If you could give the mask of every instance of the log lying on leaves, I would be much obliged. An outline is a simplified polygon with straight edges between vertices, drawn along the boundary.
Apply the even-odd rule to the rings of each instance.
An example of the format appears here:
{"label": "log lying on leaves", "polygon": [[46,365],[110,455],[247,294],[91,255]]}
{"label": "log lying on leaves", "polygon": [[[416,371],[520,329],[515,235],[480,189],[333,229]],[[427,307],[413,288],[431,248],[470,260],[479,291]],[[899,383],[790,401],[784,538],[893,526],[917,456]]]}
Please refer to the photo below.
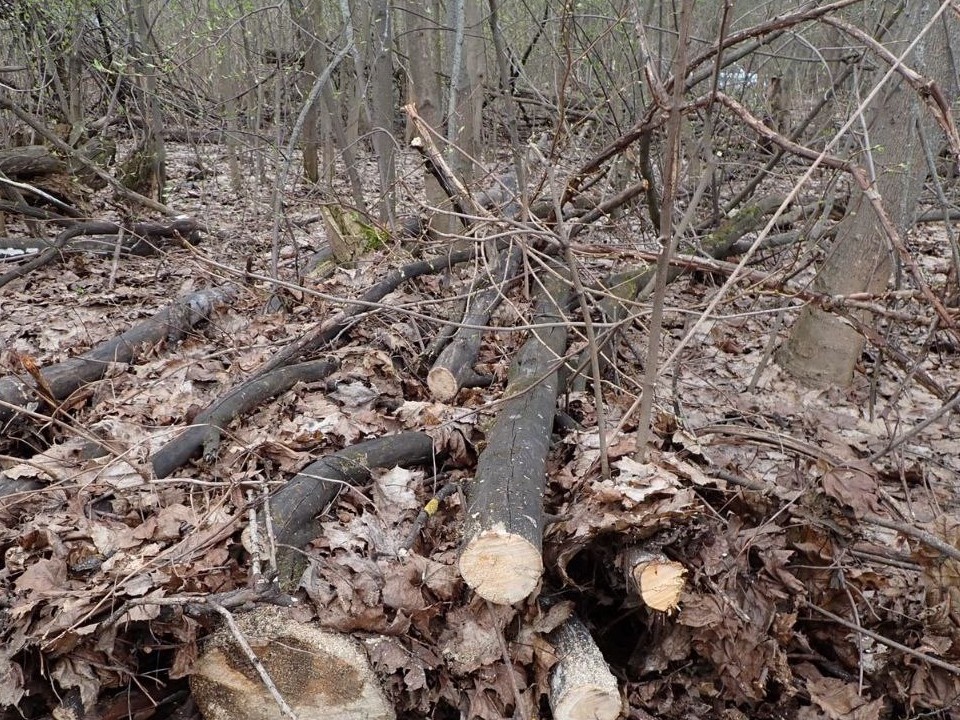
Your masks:
{"label": "log lying on leaves", "polygon": [[327,377],[339,367],[338,359],[331,358],[303,363],[277,369],[238,387],[197,415],[192,426],[167,443],[152,456],[151,461],[155,474],[159,478],[165,478],[191,459],[202,453],[205,462],[213,462],[216,458],[219,448],[222,430],[237,416],[258,407],[267,400],[286,391],[298,382],[312,383]]}
{"label": "log lying on leaves", "polygon": [[460,572],[466,582],[481,596],[495,603],[512,604],[528,596],[537,587],[543,571],[542,548],[542,500],[546,458],[550,443],[558,391],[558,369],[566,344],[563,310],[571,294],[569,284],[553,276],[544,285],[534,320],[536,326],[512,365],[504,402],[479,459],[475,477],[467,486],[466,541],[459,562]]}
{"label": "log lying on leaves", "polygon": [[64,161],[52,154],[49,149],[41,145],[29,145],[0,150],[0,172],[12,178],[22,179],[62,172],[66,171],[67,165]]}
{"label": "log lying on leaves", "polygon": [[193,244],[197,244],[204,229],[195,219],[183,216],[168,224],[164,224],[150,221],[140,222],[126,228],[112,221],[87,221],[74,223],[52,240],[37,238],[0,238],[0,249],[20,250],[26,252],[48,250],[54,247],[88,252],[111,253],[115,251],[119,234],[124,233],[121,248],[125,253],[142,256],[156,254],[161,240],[182,238]]}
{"label": "log lying on leaves", "polygon": [[508,282],[515,274],[521,258],[521,248],[501,251],[500,260],[491,275],[491,285],[474,296],[463,316],[462,323],[433,365],[427,377],[427,383],[433,397],[442,402],[447,402],[453,399],[461,388],[478,386],[490,383],[475,372],[472,366],[476,359],[481,344],[482,332],[479,328],[486,325],[502,299]]}
{"label": "log lying on leaves", "polygon": [[[37,256],[0,277],[0,287],[58,258],[66,246],[79,236],[117,236],[126,229],[112,221],[89,221],[74,224],[66,228],[52,242],[42,241],[34,243],[38,249],[44,249]],[[128,236],[121,248],[128,253],[138,255],[148,255],[155,252],[159,238],[182,238],[195,245],[199,240],[199,234],[204,228],[194,219],[181,215],[168,225],[151,222],[138,223],[128,230]],[[94,244],[86,249],[112,252],[116,248],[117,240],[106,242],[88,241]]]}
{"label": "log lying on leaves", "polygon": [[256,376],[260,376],[277,368],[304,360],[308,354],[330,342],[339,335],[355,320],[357,315],[369,311],[374,304],[379,302],[406,281],[423,275],[436,273],[468,260],[474,256],[474,250],[468,249],[412,262],[388,273],[383,279],[363,293],[358,302],[348,305],[343,311],[321,323],[294,343],[288,346],[258,369]]}
{"label": "log lying on leaves", "polygon": [[113,363],[130,363],[144,350],[164,342],[174,343],[185,337],[193,327],[209,317],[217,304],[227,302],[233,298],[234,290],[230,286],[196,292],[176,301],[163,310],[115,338],[99,345],[87,353],[43,369],[38,368],[30,358],[20,357],[25,372],[0,378],[0,429],[6,430],[15,417],[25,418],[32,406],[39,406],[48,412],[60,411],[71,405],[70,396],[84,386],[102,378]]}
{"label": "log lying on leaves", "polygon": [[417,432],[403,432],[362,442],[323,458],[307,466],[281,488],[271,500],[270,510],[273,531],[278,548],[277,557],[281,585],[298,582],[306,562],[299,550],[318,534],[314,518],[330,504],[344,487],[358,484],[368,480],[372,469],[429,465],[434,461],[433,440],[428,434]]}
{"label": "log lying on leaves", "polygon": [[624,554],[624,565],[630,586],[636,589],[638,597],[650,608],[662,612],[672,612],[678,608],[685,581],[686,569],[681,563],[671,560],[659,552],[652,552],[640,547],[631,547]]}
{"label": "log lying on leaves", "polygon": [[557,663],[552,669],[550,677],[550,704],[555,720],[614,720],[621,715],[622,703],[616,679],[609,668],[586,626],[574,615],[547,637],[557,653]]}
{"label": "log lying on leaves", "polygon": [[325,631],[286,617],[280,609],[261,605],[257,610],[240,616],[233,627],[225,627],[207,639],[204,651],[197,660],[190,681],[193,697],[206,720],[261,720],[265,718],[297,717],[301,720],[355,720],[360,717],[375,720],[392,720],[396,714],[384,694],[366,656],[358,642],[347,636]]}

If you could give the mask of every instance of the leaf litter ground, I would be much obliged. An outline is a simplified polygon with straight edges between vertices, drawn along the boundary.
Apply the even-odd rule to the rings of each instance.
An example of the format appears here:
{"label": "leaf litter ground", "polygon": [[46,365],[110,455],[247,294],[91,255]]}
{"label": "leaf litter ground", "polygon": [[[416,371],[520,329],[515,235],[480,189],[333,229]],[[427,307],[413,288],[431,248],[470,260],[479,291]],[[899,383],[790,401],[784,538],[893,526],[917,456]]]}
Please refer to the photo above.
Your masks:
{"label": "leaf litter ground", "polygon": [[[521,288],[493,319],[504,330],[487,333],[477,368],[495,378],[490,388],[464,390],[451,405],[430,400],[418,356],[441,327],[422,318],[452,312],[454,296],[468,289],[472,268],[424,278],[403,286],[329,350],[342,367],[324,383],[300,385],[232,424],[216,464],[194,463],[161,482],[149,477],[147,458],[200,410],[342,304],[289,291],[284,312],[263,314],[272,288],[259,280],[243,285],[237,300],[176,347],[155,347],[136,365],[113,368],[64,419],[3,440],[5,478],[42,483],[44,488],[0,499],[4,551],[0,702],[37,717],[55,700],[49,688],[77,693],[86,706],[118,697],[165,695],[182,684],[213,621],[159,601],[245,588],[250,561],[241,543],[249,492],[275,489],[307,462],[360,440],[408,429],[425,429],[456,452],[446,475],[396,469],[377,474],[370,486],[347,489],[329,510],[311,547],[296,616],[362,639],[401,717],[535,717],[548,710],[542,694],[554,657],[545,637],[575,606],[618,677],[629,717],[886,718],[936,713],[951,718],[960,690],[957,608],[960,569],[922,533],[959,547],[957,421],[951,413],[888,451],[889,447],[943,404],[869,347],[850,390],[813,391],[799,386],[766,359],[782,298],[742,285],[660,380],[655,415],[656,446],[642,463],[635,459],[633,420],[611,434],[637,396],[646,341],[641,324],[625,333],[603,393],[611,478],[602,478],[594,393],[567,392],[559,408],[577,429],[557,429],[548,469],[545,601],[500,608],[480,601],[466,589],[455,568],[464,509],[457,493],[447,498],[404,553],[416,515],[443,483],[468,480],[522,334],[509,328],[531,307]],[[225,279],[221,265],[267,274],[271,232],[266,200],[232,194],[224,176],[213,175],[204,186],[173,179],[172,202],[219,231],[195,251],[175,249],[158,258],[121,258],[114,274],[110,260],[76,255],[8,286],[0,328],[7,371],[25,354],[42,366],[76,355],[164,307],[172,298]],[[636,544],[658,549],[687,567],[687,580],[678,612],[664,615],[642,607],[623,578],[622,550]],[[310,287],[330,298],[351,299],[422,247],[398,240]],[[941,335],[930,344],[924,324],[880,323],[884,333],[944,387],[954,386],[958,348]],[[670,286],[662,356],[670,352],[718,287],[711,276],[688,275]],[[582,260],[587,272],[600,276],[647,236],[629,214],[619,226],[597,225]],[[310,196],[301,193],[285,216],[300,256],[295,258],[285,234],[282,271],[286,276],[322,239]],[[946,275],[947,244],[935,229],[921,226],[911,240],[932,283]],[[111,450],[92,459],[84,452],[92,435]]]}

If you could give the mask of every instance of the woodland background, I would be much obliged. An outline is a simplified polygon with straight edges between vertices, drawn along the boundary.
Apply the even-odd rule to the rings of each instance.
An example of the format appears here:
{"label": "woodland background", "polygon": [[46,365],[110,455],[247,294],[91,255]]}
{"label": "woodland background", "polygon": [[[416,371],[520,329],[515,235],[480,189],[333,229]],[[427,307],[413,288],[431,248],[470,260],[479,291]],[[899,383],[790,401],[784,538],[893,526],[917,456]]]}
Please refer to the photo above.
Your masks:
{"label": "woodland background", "polygon": [[[960,715],[960,506],[958,502],[958,200],[960,4],[953,0],[798,2],[412,0],[124,2],[0,0],[0,709],[5,717],[350,717],[343,679],[317,691],[331,665],[346,663],[380,703],[366,717],[948,718]],[[216,711],[214,650],[252,678],[244,707]],[[274,624],[249,621],[268,606],[281,624],[327,631],[308,641],[313,664],[282,657]],[[596,673],[579,685],[564,668],[569,660]]]}

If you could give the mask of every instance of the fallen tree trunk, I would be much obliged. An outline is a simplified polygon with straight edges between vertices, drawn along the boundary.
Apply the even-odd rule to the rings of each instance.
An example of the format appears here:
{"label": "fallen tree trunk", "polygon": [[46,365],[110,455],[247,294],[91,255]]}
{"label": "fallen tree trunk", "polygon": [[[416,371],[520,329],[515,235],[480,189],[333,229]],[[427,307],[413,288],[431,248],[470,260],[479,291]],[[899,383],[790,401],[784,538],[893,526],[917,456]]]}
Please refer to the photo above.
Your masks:
{"label": "fallen tree trunk", "polygon": [[51,153],[48,148],[41,145],[29,145],[0,150],[0,173],[12,178],[24,179],[67,171],[67,164],[62,160]]}
{"label": "fallen tree trunk", "polygon": [[165,478],[191,459],[201,454],[206,462],[213,462],[218,452],[222,431],[233,418],[263,404],[267,400],[286,391],[298,382],[315,382],[328,376],[339,367],[339,361],[331,358],[280,368],[236,388],[197,415],[192,426],[167,443],[152,456],[151,461],[156,477]]}
{"label": "fallen tree trunk", "polygon": [[555,648],[558,659],[550,674],[550,705],[555,720],[614,720],[621,715],[622,703],[616,680],[586,626],[574,615],[549,635],[548,640]]}
{"label": "fallen tree trunk", "polygon": [[491,275],[490,286],[476,294],[463,316],[462,323],[435,362],[427,377],[427,383],[433,397],[443,402],[452,401],[461,388],[489,384],[489,380],[482,378],[472,368],[479,351],[482,337],[482,330],[502,300],[508,284],[516,272],[522,255],[522,249],[518,248],[501,251],[500,260]]}
{"label": "fallen tree trunk", "polygon": [[53,240],[38,238],[0,238],[0,250],[16,250],[24,252],[46,251],[55,248],[67,251],[82,251],[96,253],[113,253],[116,249],[117,239],[122,231],[125,235],[120,249],[127,254],[142,256],[156,254],[160,240],[182,237],[192,244],[198,244],[201,232],[206,229],[192,218],[182,218],[166,225],[154,222],[140,222],[129,228],[125,228],[111,221],[88,221],[72,224]]}
{"label": "fallen tree trunk", "polygon": [[558,376],[567,337],[563,311],[572,292],[569,284],[557,276],[545,281],[533,323],[536,327],[512,364],[504,401],[494,426],[487,437],[487,446],[480,456],[475,477],[466,487],[467,500],[465,546],[459,561],[460,572],[464,579],[481,597],[499,604],[511,604],[523,599],[535,590],[543,573],[542,548],[543,522],[542,498],[545,476],[545,462],[550,443],[559,385]]}
{"label": "fallen tree trunk", "polygon": [[[122,231],[130,234],[123,246],[127,253],[138,255],[147,255],[156,252],[158,240],[162,238],[182,238],[193,244],[199,243],[200,232],[206,229],[192,218],[181,216],[168,225],[152,222],[138,222],[131,228],[126,228],[111,221],[90,221],[73,224],[61,231],[54,241],[48,242],[41,240],[30,243],[18,243],[18,245],[36,245],[38,249],[43,247],[43,252],[22,265],[12,270],[0,277],[0,287],[58,258],[63,250],[76,238],[82,236],[118,236]],[[104,251],[112,252],[115,248],[116,240],[99,244]]]}
{"label": "fallen tree trunk", "polygon": [[53,414],[63,409],[63,403],[78,389],[103,377],[112,363],[129,363],[145,349],[164,342],[172,343],[186,336],[193,327],[211,315],[215,305],[232,300],[233,290],[230,286],[196,292],[176,301],[149,319],[82,355],[42,369],[33,369],[33,377],[28,381],[24,375],[8,375],[0,378],[0,423],[4,432],[9,432],[11,421],[16,418],[25,419],[32,404],[46,404]]}
{"label": "fallen tree trunk", "polygon": [[432,437],[423,432],[402,432],[396,434],[362,442],[325,457],[305,467],[279,490],[270,502],[271,523],[278,548],[277,561],[281,585],[285,587],[292,583],[295,587],[307,562],[300,549],[318,534],[315,518],[333,501],[344,487],[358,484],[367,480],[372,469],[428,465],[435,460]]}

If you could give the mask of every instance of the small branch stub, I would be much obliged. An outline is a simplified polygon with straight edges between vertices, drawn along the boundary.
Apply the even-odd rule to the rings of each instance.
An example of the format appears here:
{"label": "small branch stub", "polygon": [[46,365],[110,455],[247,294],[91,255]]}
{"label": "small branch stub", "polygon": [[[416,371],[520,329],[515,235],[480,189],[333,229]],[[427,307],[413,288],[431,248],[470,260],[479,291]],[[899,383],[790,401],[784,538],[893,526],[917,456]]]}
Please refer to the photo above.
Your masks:
{"label": "small branch stub", "polygon": [[616,679],[609,669],[598,647],[584,624],[574,616],[569,619],[549,636],[549,640],[556,650],[558,661],[551,671],[550,682],[550,704],[555,720],[614,720],[621,715],[622,703]]}

